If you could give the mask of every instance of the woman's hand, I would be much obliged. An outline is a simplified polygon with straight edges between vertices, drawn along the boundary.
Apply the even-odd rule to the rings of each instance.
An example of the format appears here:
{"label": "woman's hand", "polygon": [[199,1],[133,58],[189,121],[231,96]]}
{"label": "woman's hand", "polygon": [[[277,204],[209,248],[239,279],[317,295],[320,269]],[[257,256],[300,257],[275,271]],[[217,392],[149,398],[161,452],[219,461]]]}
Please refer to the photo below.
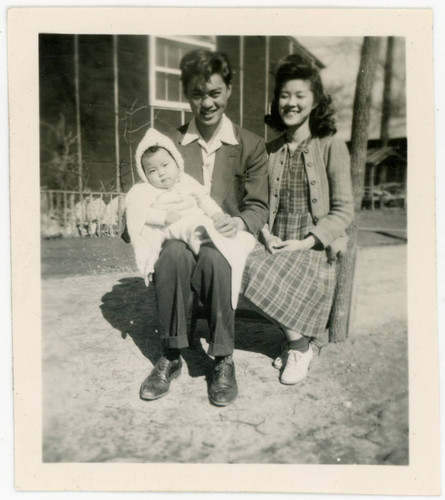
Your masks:
{"label": "woman's hand", "polygon": [[165,217],[165,225],[167,226],[172,224],[175,222],[176,222],[181,219],[181,217],[179,213],[174,211],[168,211]]}
{"label": "woman's hand", "polygon": [[268,238],[265,243],[266,248],[271,254],[275,254],[277,251],[277,249],[282,247],[284,243],[279,237],[273,236],[269,238]]}
{"label": "woman's hand", "polygon": [[287,252],[291,251],[306,250],[310,248],[307,243],[306,240],[301,240],[291,239],[293,240],[288,240],[283,242],[280,246],[275,249],[276,253]]}
{"label": "woman's hand", "polygon": [[298,240],[294,239],[283,242],[279,248],[276,248],[276,252],[278,253],[286,251],[291,251],[308,250],[321,243],[319,239],[315,236],[313,234],[309,234],[306,238],[302,240]]}

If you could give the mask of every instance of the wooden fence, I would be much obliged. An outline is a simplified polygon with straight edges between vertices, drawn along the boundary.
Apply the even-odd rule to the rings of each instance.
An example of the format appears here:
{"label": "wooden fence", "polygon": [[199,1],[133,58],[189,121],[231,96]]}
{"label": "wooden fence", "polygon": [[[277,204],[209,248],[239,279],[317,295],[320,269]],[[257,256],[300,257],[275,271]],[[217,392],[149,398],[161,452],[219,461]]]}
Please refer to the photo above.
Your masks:
{"label": "wooden fence", "polygon": [[119,236],[123,229],[123,219],[125,207],[125,194],[113,192],[66,191],[61,190],[41,190],[41,233],[43,237],[50,238],[65,236]]}

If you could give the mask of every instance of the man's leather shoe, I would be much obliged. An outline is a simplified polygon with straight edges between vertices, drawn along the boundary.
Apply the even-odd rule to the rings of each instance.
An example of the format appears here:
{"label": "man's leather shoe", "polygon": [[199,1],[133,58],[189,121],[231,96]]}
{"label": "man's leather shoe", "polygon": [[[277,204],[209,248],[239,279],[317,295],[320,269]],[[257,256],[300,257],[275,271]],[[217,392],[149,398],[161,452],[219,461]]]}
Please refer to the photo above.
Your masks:
{"label": "man's leather shoe", "polygon": [[177,360],[169,361],[166,357],[162,356],[157,363],[148,377],[143,382],[140,389],[140,398],[146,400],[154,400],[165,396],[169,390],[171,381],[179,376],[181,372],[182,362],[180,356]]}
{"label": "man's leather shoe", "polygon": [[231,358],[231,356],[227,356],[217,363],[215,365],[211,385],[209,391],[209,399],[211,403],[217,406],[225,406],[234,401],[238,394],[238,389],[235,374],[235,367]]}

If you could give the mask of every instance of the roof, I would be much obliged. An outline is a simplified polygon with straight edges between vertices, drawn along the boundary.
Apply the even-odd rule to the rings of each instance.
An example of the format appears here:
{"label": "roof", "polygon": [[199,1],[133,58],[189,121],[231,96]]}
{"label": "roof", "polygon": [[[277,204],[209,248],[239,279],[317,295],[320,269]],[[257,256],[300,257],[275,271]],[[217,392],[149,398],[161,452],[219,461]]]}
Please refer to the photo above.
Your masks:
{"label": "roof", "polygon": [[295,37],[290,36],[286,37],[296,48],[303,56],[313,61],[318,68],[321,69],[325,68],[325,64],[320,60],[311,52],[307,49],[298,41],[296,37]]}
{"label": "roof", "polygon": [[375,148],[369,148],[367,152],[366,163],[374,166],[379,164],[389,157],[395,156],[402,160],[406,162],[406,158],[405,158],[394,148],[390,146]]}

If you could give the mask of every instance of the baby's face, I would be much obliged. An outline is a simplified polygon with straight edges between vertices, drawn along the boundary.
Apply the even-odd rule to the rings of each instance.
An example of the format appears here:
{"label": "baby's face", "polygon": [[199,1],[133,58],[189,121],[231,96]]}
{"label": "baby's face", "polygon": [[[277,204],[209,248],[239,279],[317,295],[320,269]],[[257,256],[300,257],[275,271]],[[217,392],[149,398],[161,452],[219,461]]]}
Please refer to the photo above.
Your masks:
{"label": "baby's face", "polygon": [[169,189],[178,181],[179,175],[179,168],[174,160],[167,151],[163,149],[160,149],[154,153],[148,153],[143,156],[142,161],[142,165],[148,181],[155,187],[161,189]]}

